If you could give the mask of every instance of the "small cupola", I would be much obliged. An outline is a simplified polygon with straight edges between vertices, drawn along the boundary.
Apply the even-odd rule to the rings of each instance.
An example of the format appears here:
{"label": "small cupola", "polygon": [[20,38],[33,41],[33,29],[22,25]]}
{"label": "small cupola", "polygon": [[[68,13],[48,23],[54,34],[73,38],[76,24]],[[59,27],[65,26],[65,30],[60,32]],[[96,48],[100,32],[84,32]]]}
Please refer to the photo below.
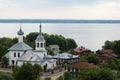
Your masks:
{"label": "small cupola", "polygon": [[19,35],[23,35],[24,33],[21,28],[20,29],[17,34]]}
{"label": "small cupola", "polygon": [[23,42],[23,36],[24,32],[22,30],[20,26],[20,30],[17,32],[18,36],[18,40],[19,42]]}

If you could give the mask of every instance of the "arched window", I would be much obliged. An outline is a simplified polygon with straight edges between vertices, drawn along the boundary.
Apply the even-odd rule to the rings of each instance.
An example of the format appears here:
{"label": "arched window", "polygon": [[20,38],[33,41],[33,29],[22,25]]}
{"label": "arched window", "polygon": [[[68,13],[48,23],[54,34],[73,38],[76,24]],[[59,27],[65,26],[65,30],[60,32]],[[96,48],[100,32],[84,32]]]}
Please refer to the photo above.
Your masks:
{"label": "arched window", "polygon": [[46,43],[44,43],[44,46],[46,46]]}
{"label": "arched window", "polygon": [[20,53],[18,53],[18,57],[20,57]]}
{"label": "arched window", "polygon": [[43,47],[43,43],[41,43],[41,47]]}
{"label": "arched window", "polygon": [[14,57],[16,57],[16,53],[14,51]]}
{"label": "arched window", "polygon": [[39,43],[37,43],[37,47],[39,47]]}

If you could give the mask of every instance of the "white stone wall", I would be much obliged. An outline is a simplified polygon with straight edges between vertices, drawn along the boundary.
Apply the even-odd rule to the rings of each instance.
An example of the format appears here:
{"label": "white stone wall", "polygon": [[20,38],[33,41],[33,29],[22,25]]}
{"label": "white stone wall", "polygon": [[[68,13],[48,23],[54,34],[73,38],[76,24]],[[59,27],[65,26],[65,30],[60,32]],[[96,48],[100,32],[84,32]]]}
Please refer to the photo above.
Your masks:
{"label": "white stone wall", "polygon": [[56,62],[51,62],[53,63],[46,61],[40,65],[43,67],[45,67],[43,66],[47,64],[47,69],[54,69],[52,68],[56,67]]}
{"label": "white stone wall", "polygon": [[[10,51],[8,52],[9,56],[8,55],[9,59],[9,63],[10,67],[12,64],[12,60],[14,60],[14,65],[16,65],[16,61],[19,57],[18,58],[18,53],[21,55],[19,56],[23,55],[24,51]],[[16,53],[16,57],[15,58],[14,53]]]}

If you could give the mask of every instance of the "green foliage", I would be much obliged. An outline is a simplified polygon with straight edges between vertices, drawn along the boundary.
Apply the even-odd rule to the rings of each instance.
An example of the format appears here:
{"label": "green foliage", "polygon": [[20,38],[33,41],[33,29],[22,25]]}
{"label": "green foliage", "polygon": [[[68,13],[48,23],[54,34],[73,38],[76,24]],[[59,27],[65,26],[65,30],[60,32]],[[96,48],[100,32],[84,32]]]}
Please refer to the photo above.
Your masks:
{"label": "green foliage", "polygon": [[34,64],[33,68],[36,79],[39,78],[40,74],[41,76],[40,72],[42,71],[42,67],[40,65],[36,64]]}
{"label": "green foliage", "polygon": [[12,69],[13,71],[13,75],[14,79],[19,80],[18,77],[19,79],[19,71],[20,67],[16,66]]}
{"label": "green foliage", "polygon": [[117,75],[118,80],[120,80],[120,70],[119,72],[118,70]]}
{"label": "green foliage", "polygon": [[75,54],[74,49],[70,49],[69,52],[69,53],[74,55]]}
{"label": "green foliage", "polygon": [[0,60],[2,59],[2,55],[3,57],[7,51],[7,48],[4,46],[0,45]]}
{"label": "green foliage", "polygon": [[39,33],[37,32],[33,32],[31,33],[30,33],[27,35],[26,36],[24,39],[25,42],[32,47],[35,48],[35,40]]}
{"label": "green foliage", "polygon": [[62,75],[64,76],[64,80],[72,80],[72,76],[70,72],[66,72]]}
{"label": "green foliage", "polygon": [[116,54],[120,55],[120,40],[115,40],[117,41],[106,41],[103,47],[103,49],[113,49],[115,53]]}
{"label": "green foliage", "polygon": [[0,72],[0,80],[14,80],[13,76],[10,74],[12,73]]}
{"label": "green foliage", "polygon": [[15,67],[13,70],[13,75],[16,80],[37,80],[35,79],[39,78],[40,74],[40,70],[42,69],[39,65],[35,64],[33,67],[30,63],[25,63],[19,68],[20,67]]}
{"label": "green foliage", "polygon": [[85,61],[90,63],[94,63],[95,65],[99,63],[99,61],[96,55],[92,52],[90,52],[86,53],[86,54],[81,56],[80,59],[80,61]]}
{"label": "green foliage", "polygon": [[104,66],[102,67],[106,67],[111,69],[114,70],[120,71],[120,60],[118,59],[119,60],[115,59],[110,60],[107,64],[102,65]]}
{"label": "green foliage", "polygon": [[80,74],[81,75],[81,79],[84,80],[116,80],[117,78],[116,73],[112,72],[110,69],[102,68],[92,68],[94,69],[90,69],[82,70]]}
{"label": "green foliage", "polygon": [[89,63],[94,63],[95,65],[99,63],[99,61],[97,57],[95,56],[89,56],[91,57],[87,57],[88,64]]}
{"label": "green foliage", "polygon": [[56,79],[57,80],[64,80],[63,76],[61,76]]}
{"label": "green foliage", "polygon": [[18,75],[18,80],[34,80],[35,76],[33,70],[33,68],[31,64],[27,63],[26,64],[24,63],[19,70]]}
{"label": "green foliage", "polygon": [[7,57],[6,59],[5,55],[3,58],[2,56],[2,60],[3,64],[7,66],[8,65],[8,61],[9,61]]}
{"label": "green foliage", "polygon": [[107,41],[109,40],[105,41],[105,43],[103,47],[102,45],[103,49],[113,49],[114,45],[114,42],[112,41]]}
{"label": "green foliage", "polygon": [[47,78],[44,79],[46,80],[51,80],[51,78],[49,77]]}
{"label": "green foliage", "polygon": [[5,37],[1,38],[0,39],[0,61],[2,57],[3,56],[7,53],[7,49],[11,46],[17,42],[17,38],[13,38],[13,39]]}
{"label": "green foliage", "polygon": [[33,33],[29,33],[26,37],[26,40],[29,42],[34,42],[39,33],[37,32],[31,32]]}
{"label": "green foliage", "polygon": [[77,47],[77,46],[76,42],[72,39],[68,38],[66,39],[67,45],[67,50],[73,49]]}

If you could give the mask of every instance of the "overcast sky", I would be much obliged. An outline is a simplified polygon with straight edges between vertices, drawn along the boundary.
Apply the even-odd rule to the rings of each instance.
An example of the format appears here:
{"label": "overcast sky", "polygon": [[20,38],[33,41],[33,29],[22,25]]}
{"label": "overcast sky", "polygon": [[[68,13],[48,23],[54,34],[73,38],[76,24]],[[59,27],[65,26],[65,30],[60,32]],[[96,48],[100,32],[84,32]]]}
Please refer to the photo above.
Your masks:
{"label": "overcast sky", "polygon": [[32,19],[120,19],[120,0],[0,0],[0,19],[4,19],[8,18],[13,19],[21,19],[25,18]]}

